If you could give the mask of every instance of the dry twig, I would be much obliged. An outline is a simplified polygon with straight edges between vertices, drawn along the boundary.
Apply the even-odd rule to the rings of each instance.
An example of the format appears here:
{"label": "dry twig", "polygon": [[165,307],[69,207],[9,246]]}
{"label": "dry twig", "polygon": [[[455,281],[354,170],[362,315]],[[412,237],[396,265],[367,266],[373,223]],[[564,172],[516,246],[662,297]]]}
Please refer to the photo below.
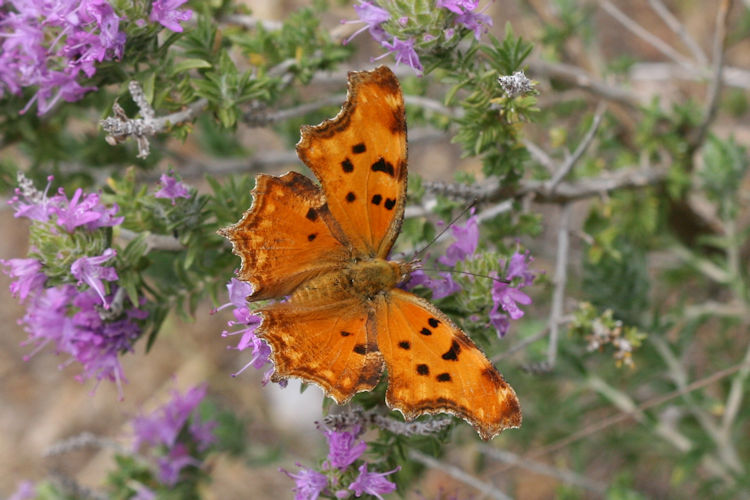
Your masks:
{"label": "dry twig", "polygon": [[129,89],[132,99],[139,107],[141,118],[129,118],[116,100],[113,106],[114,117],[108,117],[100,121],[100,125],[107,134],[106,140],[111,145],[116,145],[124,141],[129,137],[133,137],[136,141],[138,146],[138,158],[147,158],[150,151],[149,138],[167,129],[173,125],[193,120],[207,107],[208,101],[203,98],[193,102],[183,110],[160,117],[156,117],[153,109],[147,100],[139,82],[131,81],[129,85]]}
{"label": "dry twig", "polygon": [[552,467],[546,464],[524,458],[508,451],[482,444],[479,447],[480,452],[492,458],[514,466],[520,467],[535,473],[555,478],[564,483],[576,486],[593,492],[602,495],[606,492],[607,488],[606,484],[599,481],[595,481],[573,471],[564,468]]}
{"label": "dry twig", "polygon": [[511,500],[511,497],[502,492],[494,486],[483,481],[469,474],[460,468],[443,462],[413,449],[409,451],[409,458],[421,463],[431,468],[437,469],[466,484],[480,491],[488,497],[497,500]]}

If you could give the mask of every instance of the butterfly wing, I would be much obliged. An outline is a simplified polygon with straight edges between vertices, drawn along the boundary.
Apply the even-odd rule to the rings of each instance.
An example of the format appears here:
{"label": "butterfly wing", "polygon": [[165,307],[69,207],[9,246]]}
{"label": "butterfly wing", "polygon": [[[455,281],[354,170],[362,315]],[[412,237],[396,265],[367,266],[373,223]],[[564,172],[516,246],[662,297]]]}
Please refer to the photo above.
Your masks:
{"label": "butterfly wing", "polygon": [[406,291],[396,289],[378,299],[374,320],[378,346],[385,362],[389,380],[386,401],[389,406],[402,412],[408,420],[425,413],[449,412],[463,418],[475,428],[483,439],[489,439],[504,429],[519,426],[521,422],[520,406],[514,391],[472,340],[444,314],[428,302]]}
{"label": "butterfly wing", "polygon": [[289,302],[273,304],[260,310],[263,320],[258,330],[259,335],[268,341],[272,348],[272,356],[275,367],[274,381],[292,377],[298,377],[318,385],[341,405],[358,392],[370,390],[377,384],[382,372],[383,361],[375,343],[374,333],[368,332],[369,314],[360,300],[351,299],[337,302],[318,301],[302,304]]}
{"label": "butterfly wing", "polygon": [[320,181],[331,212],[354,247],[358,257],[386,257],[399,233],[405,205],[407,170],[406,124],[403,99],[398,81],[389,68],[383,66],[369,72],[353,72],[349,74],[347,100],[338,116],[313,127],[302,127],[302,136],[297,146],[298,155],[303,162],[310,167]]}
{"label": "butterfly wing", "polygon": [[346,240],[329,213],[322,191],[308,178],[293,171],[280,177],[258,174],[253,192],[254,203],[238,223],[219,231],[223,235],[232,241],[234,253],[242,258],[242,265],[237,277],[252,284],[254,290],[251,298],[256,300],[281,297],[290,294],[303,282],[313,276],[340,267],[352,252],[347,249]]}

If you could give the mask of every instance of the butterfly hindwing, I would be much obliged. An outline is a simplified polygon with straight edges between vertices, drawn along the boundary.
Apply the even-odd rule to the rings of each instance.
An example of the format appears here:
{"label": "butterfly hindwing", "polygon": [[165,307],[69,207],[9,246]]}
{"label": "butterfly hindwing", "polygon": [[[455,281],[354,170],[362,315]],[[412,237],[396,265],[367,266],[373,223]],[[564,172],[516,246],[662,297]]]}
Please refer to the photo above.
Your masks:
{"label": "butterfly hindwing", "polygon": [[474,427],[484,439],[488,439],[506,428],[519,427],[521,420],[520,408],[515,392],[471,339],[444,314],[427,301],[401,289],[393,289],[390,293],[379,298],[374,319],[378,345],[383,356],[388,374],[388,387],[386,399],[389,406],[402,412],[408,420],[425,413],[450,412],[464,419]]}
{"label": "butterfly hindwing", "polygon": [[293,171],[281,177],[258,175],[253,193],[254,201],[252,206],[238,223],[219,232],[231,240],[235,254],[242,258],[242,265],[237,277],[252,284],[255,289],[251,297],[259,300],[287,295],[310,277],[341,266],[350,253],[341,240],[345,240],[332,219],[321,190],[308,178]]}
{"label": "butterfly hindwing", "polygon": [[302,127],[302,137],[297,146],[298,155],[312,170],[320,181],[332,214],[361,257],[386,257],[398,234],[403,216],[406,192],[407,165],[406,124],[403,99],[398,81],[389,68],[381,67],[369,72],[349,73],[349,95],[340,113],[334,118],[314,127]]}
{"label": "butterfly hindwing", "polygon": [[368,335],[368,312],[358,300],[351,300],[336,302],[321,301],[302,304],[291,302],[273,304],[260,310],[263,320],[258,330],[259,335],[270,343],[272,350],[272,358],[275,366],[274,381],[294,376],[316,384],[341,405],[358,392],[370,390],[376,385],[382,373],[383,362],[372,333]]}

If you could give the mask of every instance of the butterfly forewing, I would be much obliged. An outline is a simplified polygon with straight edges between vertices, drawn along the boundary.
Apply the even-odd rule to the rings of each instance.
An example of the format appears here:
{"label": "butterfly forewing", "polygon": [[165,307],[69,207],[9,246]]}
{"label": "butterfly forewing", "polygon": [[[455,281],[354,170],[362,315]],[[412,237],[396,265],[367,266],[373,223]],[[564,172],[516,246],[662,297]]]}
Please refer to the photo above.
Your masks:
{"label": "butterfly forewing", "polygon": [[332,214],[361,257],[386,257],[399,231],[405,203],[407,170],[406,127],[403,99],[397,79],[387,67],[381,67],[371,72],[351,73],[349,80],[349,95],[347,101],[339,115],[314,127],[304,127],[297,148],[299,156],[313,171],[321,183]]}
{"label": "butterfly forewing", "polygon": [[350,253],[340,240],[345,238],[335,233],[335,223],[330,222],[331,216],[319,187],[308,178],[295,172],[291,172],[279,178],[261,174],[257,176],[253,205],[238,223],[222,230],[222,234],[231,240],[235,254],[243,259],[238,277],[254,286],[253,299],[275,298],[287,295],[312,276],[340,267]]}

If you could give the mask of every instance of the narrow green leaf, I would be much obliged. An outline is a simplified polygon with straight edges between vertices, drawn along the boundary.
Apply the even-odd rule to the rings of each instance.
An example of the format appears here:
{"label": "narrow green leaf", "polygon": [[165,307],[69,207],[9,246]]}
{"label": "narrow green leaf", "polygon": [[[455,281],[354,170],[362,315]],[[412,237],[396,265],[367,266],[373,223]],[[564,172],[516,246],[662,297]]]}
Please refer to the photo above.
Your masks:
{"label": "narrow green leaf", "polygon": [[207,61],[201,59],[193,58],[188,58],[190,59],[185,59],[176,64],[172,69],[169,76],[173,76],[179,73],[193,69],[202,69],[211,68],[212,64]]}

